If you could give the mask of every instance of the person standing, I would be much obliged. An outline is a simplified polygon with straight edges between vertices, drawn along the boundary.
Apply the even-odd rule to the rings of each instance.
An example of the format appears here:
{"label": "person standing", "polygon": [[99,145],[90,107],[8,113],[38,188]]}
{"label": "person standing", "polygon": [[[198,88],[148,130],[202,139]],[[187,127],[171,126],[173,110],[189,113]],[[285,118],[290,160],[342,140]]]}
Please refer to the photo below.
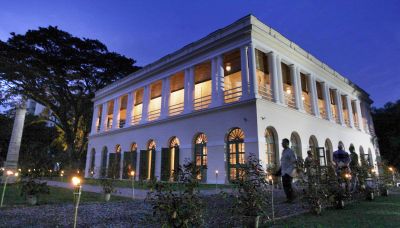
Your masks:
{"label": "person standing", "polygon": [[281,168],[282,182],[285,194],[286,194],[287,202],[291,203],[294,199],[295,198],[292,186],[292,182],[296,167],[296,163],[297,161],[296,156],[293,150],[289,148],[289,140],[285,137],[282,141],[282,147],[284,148],[282,153],[281,160]]}

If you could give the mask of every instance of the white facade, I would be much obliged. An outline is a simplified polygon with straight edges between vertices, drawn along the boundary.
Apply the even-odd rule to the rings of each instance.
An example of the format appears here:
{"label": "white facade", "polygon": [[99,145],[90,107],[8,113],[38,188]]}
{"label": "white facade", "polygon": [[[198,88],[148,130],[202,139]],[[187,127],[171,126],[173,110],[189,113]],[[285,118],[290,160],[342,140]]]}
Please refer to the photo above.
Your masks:
{"label": "white facade", "polygon": [[[291,139],[296,152],[304,158],[307,150],[311,148],[316,153],[327,152],[325,158],[321,157],[321,162],[328,162],[340,141],[348,149],[351,144],[356,148],[356,152],[368,155],[368,160],[374,165],[378,154],[377,148],[372,143],[374,137],[372,121],[369,108],[372,102],[368,94],[348,80],[251,15],[243,18],[230,25],[159,60],[97,92],[95,97],[92,130],[90,135],[86,165],[86,176],[100,177],[110,172],[110,164],[117,164],[117,177],[127,178],[127,171],[134,170],[136,176],[145,179],[152,177],[171,180],[171,173],[178,161],[181,165],[187,160],[195,160],[203,165],[201,177],[207,183],[226,183],[235,176],[235,167],[243,162],[243,156],[238,151],[258,156],[265,166],[279,165],[280,143],[283,138]],[[218,176],[214,175],[218,169]]]}

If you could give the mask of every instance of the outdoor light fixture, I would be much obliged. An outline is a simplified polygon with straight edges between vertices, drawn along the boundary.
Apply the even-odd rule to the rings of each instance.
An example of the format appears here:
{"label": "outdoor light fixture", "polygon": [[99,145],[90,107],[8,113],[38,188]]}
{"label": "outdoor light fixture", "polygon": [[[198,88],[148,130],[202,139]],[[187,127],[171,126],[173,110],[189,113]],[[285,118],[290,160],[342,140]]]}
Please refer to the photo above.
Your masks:
{"label": "outdoor light fixture", "polygon": [[301,98],[304,102],[305,98],[303,95]]}
{"label": "outdoor light fixture", "polygon": [[351,174],[346,173],[345,176],[345,178],[350,180],[351,178]]}
{"label": "outdoor light fixture", "polygon": [[230,72],[231,70],[231,64],[229,63],[227,63],[225,68],[227,72]]}
{"label": "outdoor light fixture", "polygon": [[215,187],[217,193],[218,176],[219,172],[218,170],[215,170],[215,174],[216,178]]}
{"label": "outdoor light fixture", "polygon": [[130,177],[131,175],[132,185],[132,199],[134,199],[135,192],[134,188],[135,174],[135,170],[134,172],[133,170],[129,172]]}
{"label": "outdoor light fixture", "polygon": [[272,216],[272,217],[273,222],[275,218],[274,217],[274,196],[273,191],[274,193],[273,188],[273,177],[274,176],[270,175],[268,177],[269,182],[270,180],[271,186],[271,200]]}
{"label": "outdoor light fixture", "polygon": [[287,89],[286,92],[289,94],[291,94],[291,89]]}
{"label": "outdoor light fixture", "polygon": [[72,183],[74,186],[74,197],[75,203],[74,220],[74,226],[72,227],[76,228],[77,222],[77,216],[78,210],[81,194],[82,187],[81,184],[81,179],[78,177],[74,176],[72,179]]}

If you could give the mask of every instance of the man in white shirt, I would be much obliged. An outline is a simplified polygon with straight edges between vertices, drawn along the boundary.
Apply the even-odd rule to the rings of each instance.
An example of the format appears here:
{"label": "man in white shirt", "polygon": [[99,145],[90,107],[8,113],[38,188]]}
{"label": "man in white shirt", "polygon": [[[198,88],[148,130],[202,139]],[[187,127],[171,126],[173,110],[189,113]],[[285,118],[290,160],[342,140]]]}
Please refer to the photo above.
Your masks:
{"label": "man in white shirt", "polygon": [[294,195],[292,186],[292,182],[296,166],[296,156],[293,150],[289,148],[289,140],[285,137],[282,141],[282,145],[284,149],[282,153],[281,160],[281,168],[282,182],[284,190],[286,195],[287,201],[289,203],[293,201],[295,196]]}

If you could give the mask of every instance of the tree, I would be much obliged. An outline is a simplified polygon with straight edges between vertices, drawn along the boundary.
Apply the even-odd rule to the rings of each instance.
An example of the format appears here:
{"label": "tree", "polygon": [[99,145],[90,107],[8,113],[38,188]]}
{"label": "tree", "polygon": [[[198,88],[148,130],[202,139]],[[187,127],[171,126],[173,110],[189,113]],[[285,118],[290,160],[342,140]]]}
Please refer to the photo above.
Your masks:
{"label": "tree", "polygon": [[[108,51],[107,47],[99,41],[85,38],[79,38],[72,35],[55,27],[50,26],[46,28],[40,27],[36,30],[29,30],[23,36],[12,33],[7,42],[0,41],[0,81],[6,85],[0,93],[3,100],[18,95],[22,95],[31,98],[47,107],[49,111],[47,117],[48,121],[53,121],[60,132],[65,143],[65,149],[69,157],[70,162],[77,161],[84,157],[86,148],[88,134],[90,130],[92,115],[92,99],[96,91],[140,68],[134,66],[135,60],[126,57],[116,53]],[[75,164],[70,164],[75,166],[80,164]]]}
{"label": "tree", "polygon": [[381,156],[391,164],[395,166],[400,170],[400,158],[399,154],[400,150],[400,99],[394,103],[390,102],[386,103],[383,108],[374,108],[372,111],[372,115],[374,123],[375,128],[375,132],[378,138],[379,145]]}

